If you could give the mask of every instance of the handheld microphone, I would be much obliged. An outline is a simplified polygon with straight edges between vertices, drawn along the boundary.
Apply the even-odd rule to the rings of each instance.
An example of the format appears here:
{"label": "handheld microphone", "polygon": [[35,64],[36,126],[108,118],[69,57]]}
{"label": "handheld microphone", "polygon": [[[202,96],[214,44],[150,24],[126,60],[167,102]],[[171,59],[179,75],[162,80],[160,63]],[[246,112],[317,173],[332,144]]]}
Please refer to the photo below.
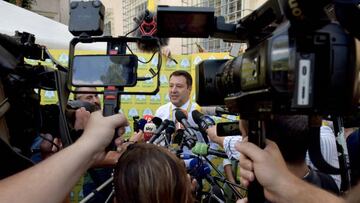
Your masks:
{"label": "handheld microphone", "polygon": [[156,125],[153,123],[146,123],[144,127],[144,141],[147,141],[151,139],[155,133],[156,129]]}
{"label": "handheld microphone", "polygon": [[175,131],[175,123],[172,121],[170,121],[170,122],[166,129],[165,130],[165,136],[168,141],[171,141],[172,136]]}
{"label": "handheld microphone", "polygon": [[213,125],[215,125],[215,121],[210,117],[206,115],[205,115],[200,112],[196,110],[195,110],[193,111],[192,112],[192,116],[196,124],[198,124],[199,128],[203,130],[205,130],[209,127]]}
{"label": "handheld microphone", "polygon": [[134,131],[137,132],[140,130],[144,131],[144,127],[146,123],[147,125],[147,120],[146,120],[143,118],[142,118],[138,120],[136,124],[135,126],[134,124]]}
{"label": "handheld microphone", "polygon": [[210,175],[211,169],[208,164],[203,162],[200,158],[193,158],[189,163],[188,170],[189,174],[196,178],[197,179],[201,179],[205,178],[209,173]]}
{"label": "handheld microphone", "polygon": [[161,134],[162,131],[166,128],[167,128],[170,123],[170,120],[166,119],[161,123],[161,124],[154,132],[154,136],[150,138],[152,139],[149,140],[149,143],[153,143]]}
{"label": "handheld microphone", "polygon": [[227,154],[225,152],[209,148],[209,146],[204,143],[197,142],[195,146],[192,148],[192,152],[197,155],[207,156],[208,155],[212,155],[223,158],[228,158]]}
{"label": "handheld microphone", "polygon": [[151,121],[155,124],[157,128],[161,125],[162,121],[162,119],[158,117],[153,117]]}
{"label": "handheld microphone", "polygon": [[176,120],[182,124],[185,128],[185,130],[191,135],[189,136],[195,137],[196,137],[196,136],[192,129],[191,130],[191,126],[187,120],[187,117],[183,111],[184,110],[178,109],[180,110],[176,110],[175,114]]}

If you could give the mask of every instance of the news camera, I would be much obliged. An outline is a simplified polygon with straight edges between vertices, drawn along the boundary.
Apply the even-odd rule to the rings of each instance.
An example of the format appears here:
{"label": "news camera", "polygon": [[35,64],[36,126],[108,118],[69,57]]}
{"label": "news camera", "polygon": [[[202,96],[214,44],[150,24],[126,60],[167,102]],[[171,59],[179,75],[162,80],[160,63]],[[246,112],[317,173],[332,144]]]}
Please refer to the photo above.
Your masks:
{"label": "news camera", "polygon": [[[214,16],[214,8],[159,6],[157,11],[158,17],[158,36],[163,37],[200,38],[216,37],[232,43],[246,43],[247,48],[244,52],[232,59],[206,60],[199,63],[196,68],[196,101],[200,106],[221,105],[226,105],[229,111],[239,113],[241,118],[249,120],[249,141],[254,143],[264,148],[265,133],[261,122],[270,118],[272,114],[304,114],[312,116],[310,123],[312,127],[311,133],[315,139],[319,138],[319,128],[321,124],[321,119],[315,119],[317,115],[326,116],[344,116],[358,110],[360,92],[359,87],[360,59],[360,30],[353,19],[360,19],[359,1],[315,1],[298,0],[284,1],[270,0],[234,24],[225,23],[225,18],[221,16]],[[263,198],[258,192],[262,190],[256,182],[249,187],[249,201],[254,202],[263,202]],[[340,168],[345,169],[341,174],[343,178],[348,163],[340,163]],[[319,151],[319,140],[315,140],[314,145]],[[340,173],[334,168],[331,173]],[[322,168],[317,166],[322,165],[317,162],[315,167]],[[312,162],[314,153],[310,153]]]}
{"label": "news camera", "polygon": [[[245,116],[270,112],[277,113],[305,113],[332,114],[341,115],[357,108],[360,93],[358,76],[360,67],[359,62],[359,37],[358,26],[350,23],[351,19],[335,22],[334,17],[328,17],[334,9],[338,20],[343,18],[344,9],[352,10],[353,16],[359,16],[359,10],[356,3],[344,5],[345,3],[326,1],[311,3],[305,1],[271,1],[266,2],[260,7],[247,16],[239,20],[237,24],[226,24],[222,16],[215,17],[213,8],[174,7],[158,6],[158,31],[160,36],[169,37],[217,37],[229,42],[246,43],[248,47],[245,52],[230,60],[206,60],[197,65],[196,72],[196,101],[202,106],[225,104],[231,112],[237,112]],[[347,26],[343,27],[343,21],[347,21]],[[300,15],[299,19],[294,15]]]}

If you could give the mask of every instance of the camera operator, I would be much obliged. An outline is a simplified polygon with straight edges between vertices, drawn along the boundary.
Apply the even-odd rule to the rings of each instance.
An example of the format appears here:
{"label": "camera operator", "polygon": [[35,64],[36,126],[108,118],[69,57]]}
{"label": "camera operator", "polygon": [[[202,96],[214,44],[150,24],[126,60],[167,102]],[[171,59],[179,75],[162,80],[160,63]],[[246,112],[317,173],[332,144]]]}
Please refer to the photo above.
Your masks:
{"label": "camera operator", "polygon": [[44,202],[60,202],[70,191],[84,172],[95,163],[104,159],[106,154],[105,149],[111,141],[113,137],[115,128],[120,127],[125,127],[129,123],[122,113],[107,117],[103,117],[100,111],[92,113],[81,137],[73,144],[36,165],[17,174],[0,181],[0,199],[5,202],[35,202],[39,203]]}

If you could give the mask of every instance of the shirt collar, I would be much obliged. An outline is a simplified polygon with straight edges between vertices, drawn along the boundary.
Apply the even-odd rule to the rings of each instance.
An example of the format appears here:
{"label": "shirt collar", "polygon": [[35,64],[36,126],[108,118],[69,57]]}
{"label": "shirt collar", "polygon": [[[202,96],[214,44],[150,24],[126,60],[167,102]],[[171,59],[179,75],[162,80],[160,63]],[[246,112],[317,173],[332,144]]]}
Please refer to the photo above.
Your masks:
{"label": "shirt collar", "polygon": [[[187,109],[190,102],[190,99],[179,108],[186,110]],[[171,103],[172,111],[177,108],[179,107],[177,107],[170,102]]]}

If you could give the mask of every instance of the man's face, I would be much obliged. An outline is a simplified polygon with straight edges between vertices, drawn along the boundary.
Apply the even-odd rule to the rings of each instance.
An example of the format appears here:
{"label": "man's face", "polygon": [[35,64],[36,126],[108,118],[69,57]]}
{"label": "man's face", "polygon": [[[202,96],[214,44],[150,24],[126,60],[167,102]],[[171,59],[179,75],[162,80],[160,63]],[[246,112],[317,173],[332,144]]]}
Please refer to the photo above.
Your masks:
{"label": "man's face", "polygon": [[[95,105],[99,108],[101,109],[100,100],[97,94],[78,93],[76,97],[76,100],[85,101],[83,102],[88,102]],[[88,87],[81,87],[76,90],[80,91],[96,91],[96,88]]]}
{"label": "man's face", "polygon": [[173,76],[170,78],[169,87],[169,95],[171,103],[177,107],[179,107],[186,103],[189,99],[191,91],[191,85],[189,88],[186,82],[186,78],[183,76]]}

